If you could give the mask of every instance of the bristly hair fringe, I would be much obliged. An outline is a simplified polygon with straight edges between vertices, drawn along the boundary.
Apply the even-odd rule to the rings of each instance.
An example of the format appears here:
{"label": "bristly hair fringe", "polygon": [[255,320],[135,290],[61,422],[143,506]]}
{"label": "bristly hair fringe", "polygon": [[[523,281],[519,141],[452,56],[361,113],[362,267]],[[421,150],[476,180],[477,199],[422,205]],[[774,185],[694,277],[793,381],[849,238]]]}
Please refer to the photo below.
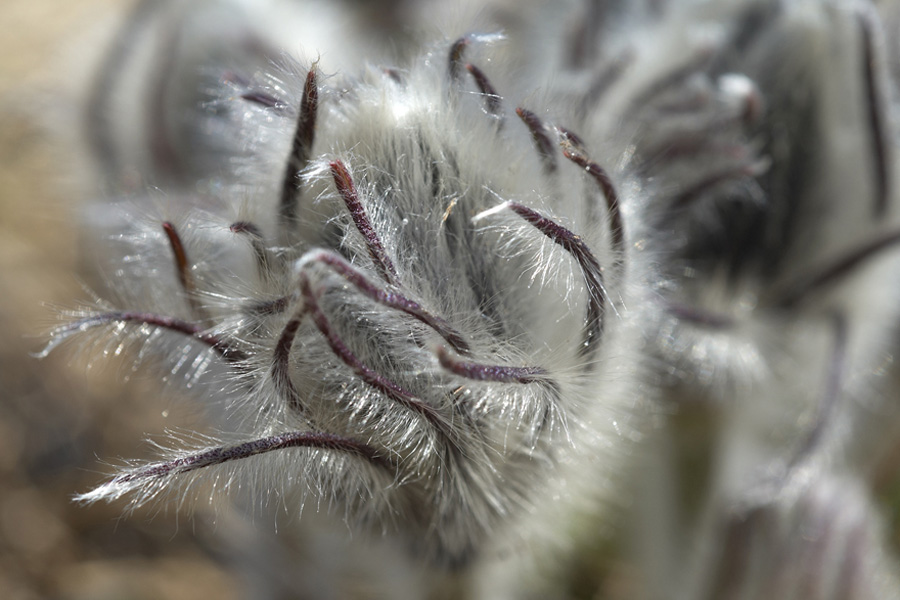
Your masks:
{"label": "bristly hair fringe", "polygon": [[[105,281],[94,307],[66,313],[43,354],[70,339],[96,340],[79,351],[136,346],[135,360],[156,356],[153,368],[191,388],[210,379],[235,430],[215,436],[173,436],[153,462],[131,463],[77,501],[185,502],[209,491],[218,498],[243,494],[299,512],[310,498],[340,512],[352,527],[397,539],[414,562],[467,578],[469,593],[486,597],[577,597],[574,571],[603,537],[646,578],[642,597],[900,598],[868,475],[896,418],[879,365],[895,346],[900,315],[900,209],[896,195],[896,50],[888,32],[899,23],[893,3],[752,0],[652,2],[487,3],[475,33],[411,44],[399,66],[381,66],[376,37],[361,16],[339,44],[323,35],[334,13],[311,1],[289,9],[268,2],[252,9],[232,0],[202,3],[139,2],[90,91],[87,135],[103,199],[85,217]],[[404,27],[423,32],[450,9],[423,1]],[[304,37],[304,52],[284,52],[293,25]],[[810,527],[823,541],[818,551],[798,539]],[[589,575],[591,593],[600,593],[600,575]],[[806,566],[792,573],[775,556]]]}

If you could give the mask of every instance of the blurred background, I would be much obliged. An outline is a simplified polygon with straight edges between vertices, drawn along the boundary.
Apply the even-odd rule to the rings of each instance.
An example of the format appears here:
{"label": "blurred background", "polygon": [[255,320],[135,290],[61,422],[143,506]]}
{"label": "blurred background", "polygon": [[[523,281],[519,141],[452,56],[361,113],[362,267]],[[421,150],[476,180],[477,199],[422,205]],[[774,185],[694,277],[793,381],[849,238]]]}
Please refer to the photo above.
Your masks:
{"label": "blurred background", "polygon": [[78,249],[77,206],[81,193],[69,174],[71,151],[60,142],[71,136],[53,129],[75,126],[76,91],[90,73],[91,52],[99,52],[130,2],[118,0],[6,0],[0,4],[0,120],[0,597],[6,600],[57,599],[136,599],[241,598],[241,587],[219,559],[210,540],[209,520],[200,515],[191,520],[173,513],[122,518],[122,506],[79,506],[71,502],[72,494],[88,490],[102,478],[103,464],[97,459],[136,455],[147,431],[162,431],[168,400],[159,403],[160,389],[148,379],[132,378],[122,383],[123,362],[89,368],[68,350],[40,359],[33,357],[47,341],[46,333],[56,324],[55,307],[72,307],[73,298],[86,298],[77,273]]}

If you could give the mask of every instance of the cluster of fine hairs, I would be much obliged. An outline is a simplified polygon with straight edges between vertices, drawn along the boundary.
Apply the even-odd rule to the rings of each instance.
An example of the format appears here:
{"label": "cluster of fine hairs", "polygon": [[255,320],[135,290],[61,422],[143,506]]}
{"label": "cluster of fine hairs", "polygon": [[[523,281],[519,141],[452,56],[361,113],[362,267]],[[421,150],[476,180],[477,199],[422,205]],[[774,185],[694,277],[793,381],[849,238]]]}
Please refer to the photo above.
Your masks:
{"label": "cluster of fine hairs", "polygon": [[[893,3],[800,0],[640,2],[487,3],[478,31],[420,44],[397,67],[362,60],[374,42],[347,20],[342,45],[317,49],[298,59],[282,52],[286,22],[315,41],[315,20],[334,16],[320,4],[211,2],[139,2],[102,65],[88,100],[89,144],[98,165],[104,204],[88,209],[107,283],[96,306],[72,312],[46,351],[71,338],[92,339],[117,351],[134,344],[135,361],[154,354],[165,376],[225,401],[227,433],[175,437],[156,462],[130,464],[79,500],[183,501],[211,488],[219,497],[244,490],[296,513],[311,498],[341,512],[353,527],[391,537],[425,565],[481,578],[470,587],[490,597],[565,597],[579,561],[611,528],[629,540],[616,551],[640,566],[640,598],[882,598],[899,596],[880,531],[870,472],[898,414],[885,379],[900,310],[900,217],[895,178],[897,64],[885,28],[900,23]],[[448,9],[426,3],[408,8],[407,29]]]}

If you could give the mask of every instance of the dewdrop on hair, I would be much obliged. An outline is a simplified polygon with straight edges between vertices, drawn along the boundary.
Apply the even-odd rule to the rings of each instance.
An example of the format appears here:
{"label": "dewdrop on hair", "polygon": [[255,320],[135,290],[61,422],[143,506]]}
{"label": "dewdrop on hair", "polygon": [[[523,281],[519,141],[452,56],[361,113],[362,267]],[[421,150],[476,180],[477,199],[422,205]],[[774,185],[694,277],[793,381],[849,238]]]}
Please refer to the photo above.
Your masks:
{"label": "dewdrop on hair", "polygon": [[[843,525],[821,535],[835,554],[879,558],[832,580],[834,588],[853,590],[858,575],[888,572],[874,528],[878,516],[855,440],[884,387],[871,372],[896,336],[897,212],[895,198],[892,58],[882,42],[882,21],[896,16],[862,2],[523,3],[513,14],[499,1],[488,6],[506,34],[472,34],[429,45],[400,66],[361,65],[367,37],[332,52],[308,46],[300,61],[283,56],[265,7],[240,15],[237,3],[141,3],[120,40],[124,57],[105,62],[91,105],[92,143],[107,191],[125,196],[91,214],[91,226],[108,234],[105,302],[59,326],[47,351],[73,337],[139,346],[138,357],[160,355],[166,372],[192,386],[214,379],[208,395],[226,395],[234,431],[193,442],[174,438],[157,462],[129,465],[80,500],[184,501],[210,485],[220,497],[250,486],[259,497],[276,497],[288,512],[320,502],[344,514],[352,526],[397,538],[413,557],[441,570],[470,574],[483,597],[528,597],[540,583],[552,594],[610,523],[633,521],[636,552],[618,550],[647,573],[649,597],[723,597],[731,579],[746,594],[766,590],[791,598],[775,564],[755,572],[739,560],[771,553],[811,562],[810,578],[830,568],[807,547],[759,528],[748,551],[733,540],[762,516],[786,528],[837,518]],[[679,485],[699,479],[678,463],[693,437],[702,438],[707,466],[693,506],[680,506]],[[129,40],[159,30],[167,36],[137,53]],[[122,124],[144,120],[152,126],[136,132]],[[698,414],[706,429],[683,428]],[[224,387],[208,370],[228,372]]]}

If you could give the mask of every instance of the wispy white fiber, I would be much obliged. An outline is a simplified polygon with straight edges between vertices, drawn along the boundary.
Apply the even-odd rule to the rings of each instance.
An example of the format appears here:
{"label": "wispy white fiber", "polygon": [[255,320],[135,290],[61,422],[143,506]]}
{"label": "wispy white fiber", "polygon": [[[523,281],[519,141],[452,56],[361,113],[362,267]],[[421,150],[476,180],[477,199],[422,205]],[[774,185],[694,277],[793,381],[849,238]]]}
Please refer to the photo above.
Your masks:
{"label": "wispy white fiber", "polygon": [[135,11],[121,59],[104,61],[88,112],[99,199],[83,217],[100,267],[97,306],[67,314],[43,354],[70,340],[84,340],[78,351],[157,357],[147,368],[191,387],[215,374],[233,432],[172,438],[153,463],[129,463],[78,501],[189,502],[207,495],[279,502],[299,516],[305,503],[332,508],[355,529],[394,539],[405,558],[476,596],[495,598],[602,597],[629,564],[631,587],[615,598],[900,598],[870,473],[898,415],[882,366],[897,346],[900,293],[900,201],[897,178],[897,11],[891,2],[838,1],[520,2],[384,4],[383,22],[353,3],[220,1],[143,4]]}

